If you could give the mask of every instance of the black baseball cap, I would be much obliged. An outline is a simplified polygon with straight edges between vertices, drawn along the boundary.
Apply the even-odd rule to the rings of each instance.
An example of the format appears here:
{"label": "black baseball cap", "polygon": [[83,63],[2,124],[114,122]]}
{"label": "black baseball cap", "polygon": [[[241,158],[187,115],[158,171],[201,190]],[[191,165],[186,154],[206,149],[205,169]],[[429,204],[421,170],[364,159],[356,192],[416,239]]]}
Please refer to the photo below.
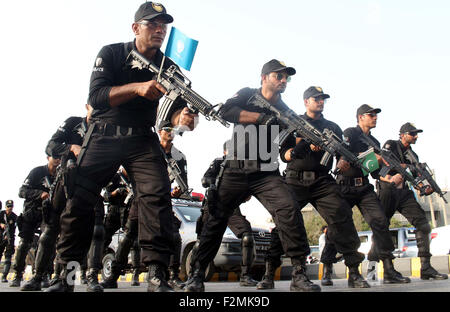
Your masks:
{"label": "black baseball cap", "polygon": [[400,133],[420,133],[424,131],[421,129],[417,129],[414,124],[408,122],[403,125],[402,125],[400,129]]}
{"label": "black baseball cap", "polygon": [[165,127],[172,127],[172,125],[170,121],[164,120],[162,120],[158,123],[157,130],[160,130]]}
{"label": "black baseball cap", "polygon": [[381,112],[381,109],[377,108],[374,108],[367,104],[362,104],[357,110],[357,117],[364,114],[373,112],[378,114],[379,113]]}
{"label": "black baseball cap", "polygon": [[287,67],[284,63],[279,61],[275,59],[273,59],[268,62],[264,64],[261,71],[261,75],[265,75],[270,73],[273,72],[286,71],[289,76],[292,76],[296,74],[296,70],[292,67]]}
{"label": "black baseball cap", "polygon": [[165,8],[162,4],[153,2],[144,2],[139,8],[136,12],[135,15],[135,22],[137,22],[141,20],[150,20],[160,16],[164,18],[168,24],[173,22],[173,17],[167,13]]}
{"label": "black baseball cap", "polygon": [[305,90],[303,97],[304,99],[308,99],[311,97],[319,97],[319,96],[324,99],[329,98],[331,97],[329,95],[324,93],[322,88],[318,86],[312,86]]}
{"label": "black baseball cap", "polygon": [[14,204],[13,200],[8,200],[5,202],[5,206],[8,207],[13,207],[14,205]]}

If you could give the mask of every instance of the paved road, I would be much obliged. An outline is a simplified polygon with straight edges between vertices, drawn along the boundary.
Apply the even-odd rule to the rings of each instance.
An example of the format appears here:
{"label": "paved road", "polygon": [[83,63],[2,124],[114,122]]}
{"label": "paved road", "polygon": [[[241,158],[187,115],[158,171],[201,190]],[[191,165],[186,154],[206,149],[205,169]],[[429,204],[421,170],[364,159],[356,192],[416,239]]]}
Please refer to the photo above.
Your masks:
{"label": "paved road", "polygon": [[[334,286],[322,287],[322,292],[409,292],[450,292],[450,280],[436,281],[429,280],[429,281],[420,280],[419,278],[412,278],[412,282],[408,284],[394,285],[372,284],[372,287],[368,289],[352,289],[347,287],[347,280],[343,279],[334,279]],[[256,292],[261,294],[275,292],[289,292],[290,281],[275,281],[275,289],[271,290],[257,290],[253,287],[240,287],[238,282],[211,282],[205,283],[206,292],[244,293],[247,292]],[[119,289],[106,289],[105,292],[110,293],[115,293],[146,292],[147,283],[141,283],[141,285],[137,287],[132,287],[129,282],[119,282]],[[16,288],[9,287],[7,283],[0,283],[0,292],[16,292],[25,293]],[[75,292],[86,292],[86,287],[83,285],[76,285]],[[320,286],[320,281],[317,280],[312,281]]]}

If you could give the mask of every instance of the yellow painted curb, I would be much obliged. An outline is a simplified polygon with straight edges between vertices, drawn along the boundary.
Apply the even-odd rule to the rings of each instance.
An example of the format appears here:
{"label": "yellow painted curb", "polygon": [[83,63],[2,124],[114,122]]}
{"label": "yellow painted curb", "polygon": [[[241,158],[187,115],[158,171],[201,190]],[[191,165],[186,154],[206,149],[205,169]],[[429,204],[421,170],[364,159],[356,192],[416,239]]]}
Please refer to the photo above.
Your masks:
{"label": "yellow painted curb", "polygon": [[421,267],[420,258],[416,257],[412,258],[411,259],[411,276],[414,277],[420,277],[420,271]]}
{"label": "yellow painted curb", "polygon": [[318,274],[318,279],[321,280],[323,276],[323,273],[324,267],[322,262],[319,263]]}
{"label": "yellow painted curb", "polygon": [[384,277],[384,268],[383,263],[384,262],[380,261],[379,260],[377,273],[378,275],[378,279],[383,279]]}

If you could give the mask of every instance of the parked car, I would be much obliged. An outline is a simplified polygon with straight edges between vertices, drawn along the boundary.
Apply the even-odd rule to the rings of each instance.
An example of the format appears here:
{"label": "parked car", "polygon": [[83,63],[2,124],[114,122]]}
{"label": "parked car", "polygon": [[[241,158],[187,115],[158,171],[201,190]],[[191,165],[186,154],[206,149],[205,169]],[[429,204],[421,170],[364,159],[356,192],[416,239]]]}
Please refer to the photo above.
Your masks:
{"label": "parked car", "polygon": [[448,226],[443,226],[434,228],[431,232],[431,236],[430,251],[432,255],[446,255],[450,254],[450,225],[446,225]]}
{"label": "parked car", "polygon": [[[400,258],[407,257],[417,257],[418,252],[416,240],[415,235],[415,228],[400,227],[402,228],[389,228],[394,245],[395,251],[394,249],[393,255]],[[372,231],[362,231],[357,233],[359,234],[361,244],[358,251],[365,254],[367,256],[371,248],[373,240],[373,235]]]}
{"label": "parked car", "polygon": [[[201,213],[201,209],[202,205],[201,200],[196,201],[184,199],[172,199],[173,210],[177,218],[181,221],[180,234],[182,239],[181,254],[181,277],[186,277],[190,272],[190,263],[192,256],[192,249],[197,239],[196,228],[196,222]],[[235,236],[231,230],[227,228],[223,236],[222,242],[218,252],[213,261],[209,264],[205,273],[205,281],[210,280],[215,272],[239,272],[241,261],[241,240]],[[255,276],[255,278],[263,275],[265,266],[264,261],[265,252],[268,250],[270,243],[270,234],[269,230],[258,228],[252,228],[255,242],[255,257],[251,271]],[[118,231],[114,236],[112,241],[104,257],[102,275],[104,279],[111,274],[110,270],[115,251],[123,235],[122,231]],[[131,269],[131,261],[129,255],[129,263],[127,270]],[[142,267],[143,272],[148,269]]]}

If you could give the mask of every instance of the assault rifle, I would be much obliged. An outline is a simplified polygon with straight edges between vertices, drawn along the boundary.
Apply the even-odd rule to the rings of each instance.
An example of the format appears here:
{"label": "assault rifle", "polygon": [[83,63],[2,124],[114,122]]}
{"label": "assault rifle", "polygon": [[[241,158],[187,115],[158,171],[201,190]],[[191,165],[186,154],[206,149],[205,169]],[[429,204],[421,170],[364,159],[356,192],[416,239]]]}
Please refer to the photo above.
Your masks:
{"label": "assault rifle", "polygon": [[175,159],[171,158],[170,159],[161,147],[161,151],[167,164],[167,168],[169,176],[170,181],[176,181],[180,189],[181,193],[186,195],[191,198],[191,194],[192,190],[191,188],[190,190],[187,184],[184,180],[181,174],[181,170],[178,165]]}
{"label": "assault rifle", "polygon": [[158,81],[167,91],[162,107],[164,111],[158,113],[158,119],[166,120],[172,103],[180,97],[182,99],[186,101],[190,110],[194,113],[200,113],[208,120],[216,120],[228,128],[230,124],[220,116],[218,112],[220,108],[218,110],[214,109],[217,105],[214,106],[191,89],[191,82],[175,65],[171,65],[168,69],[161,70],[138,52],[132,49],[127,58],[127,62],[140,69],[147,69],[159,76],[158,77]]}
{"label": "assault rifle", "polygon": [[373,148],[376,154],[379,154],[388,165],[383,167],[380,171],[380,176],[384,177],[393,169],[400,174],[401,174],[404,179],[412,184],[415,188],[419,190],[419,195],[421,196],[425,194],[425,190],[426,188],[423,184],[422,179],[418,177],[416,178],[406,169],[402,166],[400,161],[391,150],[385,148],[381,148],[369,137],[364,133],[360,137],[362,141]]}
{"label": "assault rifle", "polygon": [[429,185],[433,190],[435,192],[443,199],[445,203],[448,203],[444,196],[447,192],[443,192],[436,182],[433,178],[430,169],[426,163],[420,163],[419,161],[411,150],[412,149],[408,149],[405,153],[405,157],[412,163],[419,176],[425,181],[427,181]]}
{"label": "assault rifle", "polygon": [[134,196],[134,192],[131,183],[125,176],[121,170],[119,170],[118,173],[119,176],[126,188],[128,193],[124,201],[124,204],[127,205]]}
{"label": "assault rifle", "polygon": [[[343,157],[354,166],[361,168],[363,167],[362,161],[346,147],[344,142],[332,131],[328,129],[324,129],[322,132],[315,127],[303,118],[299,116],[293,111],[289,109],[283,111],[270,104],[269,102],[258,93],[256,93],[250,100],[250,102],[259,107],[267,109],[275,115],[279,121],[281,128],[288,129],[291,133],[295,131],[297,135],[312,144],[318,146],[325,152],[320,162],[321,165],[326,166],[330,160],[331,156],[335,156],[339,155]],[[370,172],[369,168],[363,168],[367,171]]]}
{"label": "assault rifle", "polygon": [[7,218],[6,212],[5,211],[4,217],[4,221],[5,227],[2,234],[2,240],[7,240],[9,244],[11,241],[11,237],[10,233],[9,224]]}

